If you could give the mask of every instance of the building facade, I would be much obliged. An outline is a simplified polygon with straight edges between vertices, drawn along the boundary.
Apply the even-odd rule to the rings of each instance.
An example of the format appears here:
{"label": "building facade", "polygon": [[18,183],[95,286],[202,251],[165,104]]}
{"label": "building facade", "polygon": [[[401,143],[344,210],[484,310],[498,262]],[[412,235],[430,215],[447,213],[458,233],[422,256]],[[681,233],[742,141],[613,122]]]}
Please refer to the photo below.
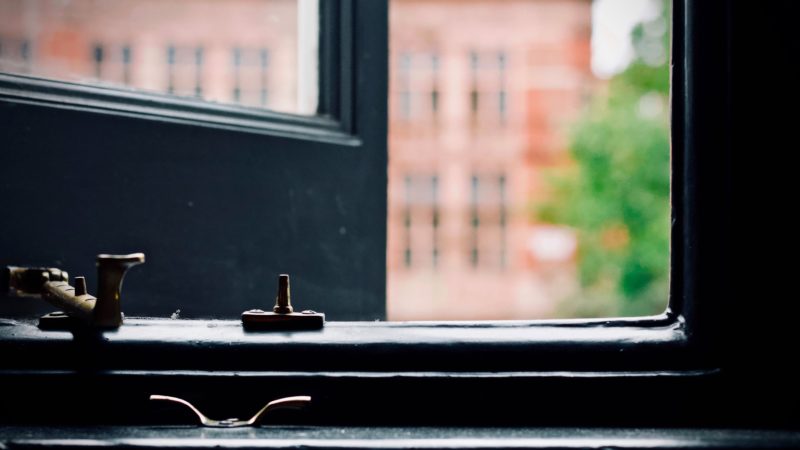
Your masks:
{"label": "building facade", "polygon": [[590,67],[591,2],[587,0],[393,0],[391,7],[389,176],[388,305],[389,320],[529,319],[553,316],[557,304],[576,290],[575,258],[576,242],[573,233],[566,228],[536,223],[534,207],[547,193],[545,179],[548,169],[568,164],[567,139],[569,126],[581,113],[595,83]]}
{"label": "building facade", "polygon": [[3,0],[0,4],[0,71],[19,73],[84,83],[133,88],[139,90],[289,112],[297,112],[298,18],[297,0],[234,0],[222,2],[213,0],[167,1],[151,0],[117,0],[106,2],[83,0],[60,2],[44,0]]}

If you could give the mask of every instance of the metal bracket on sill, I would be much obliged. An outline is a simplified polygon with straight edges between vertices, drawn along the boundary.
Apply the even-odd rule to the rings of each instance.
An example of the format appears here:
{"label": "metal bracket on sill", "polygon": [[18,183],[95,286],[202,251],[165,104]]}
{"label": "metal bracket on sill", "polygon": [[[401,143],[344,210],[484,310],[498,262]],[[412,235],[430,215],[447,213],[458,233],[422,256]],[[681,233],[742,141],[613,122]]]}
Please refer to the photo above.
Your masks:
{"label": "metal bracket on sill", "polygon": [[242,315],[242,321],[244,329],[255,331],[316,330],[323,328],[325,320],[325,315],[311,310],[304,310],[296,314],[291,304],[290,293],[290,283],[288,274],[280,274],[278,282],[278,289],[275,305],[272,312],[256,309],[245,311]]}
{"label": "metal bracket on sill", "polygon": [[248,420],[242,420],[235,418],[220,420],[211,419],[203,414],[193,405],[188,401],[175,397],[159,395],[151,395],[149,400],[160,401],[167,401],[184,405],[190,409],[198,418],[201,426],[220,428],[234,428],[255,426],[259,425],[262,417],[268,412],[283,409],[303,409],[311,403],[311,396],[301,396],[287,397],[271,401]]}

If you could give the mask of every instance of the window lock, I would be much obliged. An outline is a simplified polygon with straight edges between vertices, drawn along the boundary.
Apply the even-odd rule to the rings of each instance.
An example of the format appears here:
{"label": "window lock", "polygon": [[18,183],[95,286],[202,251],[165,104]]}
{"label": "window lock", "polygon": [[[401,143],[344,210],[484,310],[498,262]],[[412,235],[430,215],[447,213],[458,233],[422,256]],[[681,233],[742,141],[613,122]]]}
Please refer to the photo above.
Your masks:
{"label": "window lock", "polygon": [[123,319],[121,308],[121,289],[124,276],[129,268],[144,262],[145,258],[143,252],[124,255],[112,255],[104,254],[98,255],[96,260],[98,275],[97,297],[88,294],[84,277],[75,277],[74,286],[70,285],[67,272],[54,268],[30,267],[7,267],[3,275],[3,286],[10,296],[23,297],[36,297],[44,299],[62,310],[41,317],[39,323],[40,329],[55,330],[70,329],[77,326],[86,326],[98,329],[116,329],[122,325]]}
{"label": "window lock", "polygon": [[246,330],[261,331],[286,330],[314,330],[321,329],[324,325],[325,314],[306,309],[296,314],[291,304],[290,291],[290,280],[288,274],[280,274],[278,280],[278,288],[275,305],[272,312],[256,309],[245,311],[242,315],[243,326]]}

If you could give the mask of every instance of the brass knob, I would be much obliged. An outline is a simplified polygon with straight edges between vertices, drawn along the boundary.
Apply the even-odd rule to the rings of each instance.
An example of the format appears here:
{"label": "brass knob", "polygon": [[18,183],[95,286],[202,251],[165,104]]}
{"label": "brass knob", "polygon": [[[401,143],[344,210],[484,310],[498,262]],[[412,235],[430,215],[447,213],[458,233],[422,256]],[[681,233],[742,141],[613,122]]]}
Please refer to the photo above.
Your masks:
{"label": "brass knob", "polygon": [[92,316],[93,325],[104,328],[118,328],[122,323],[122,316],[120,303],[122,283],[126,272],[129,268],[144,262],[145,258],[144,253],[134,253],[126,255],[113,255],[101,254],[97,256],[98,282],[97,299]]}
{"label": "brass knob", "polygon": [[280,274],[278,281],[278,289],[276,299],[276,303],[273,309],[273,312],[279,314],[288,314],[293,312],[293,309],[291,305],[290,292],[290,283],[288,274]]}
{"label": "brass knob", "polygon": [[290,279],[288,274],[279,274],[278,289],[272,313],[259,309],[252,309],[242,313],[242,322],[245,329],[254,331],[285,330],[316,330],[324,327],[324,314],[305,309],[299,313],[295,313],[291,304]]}

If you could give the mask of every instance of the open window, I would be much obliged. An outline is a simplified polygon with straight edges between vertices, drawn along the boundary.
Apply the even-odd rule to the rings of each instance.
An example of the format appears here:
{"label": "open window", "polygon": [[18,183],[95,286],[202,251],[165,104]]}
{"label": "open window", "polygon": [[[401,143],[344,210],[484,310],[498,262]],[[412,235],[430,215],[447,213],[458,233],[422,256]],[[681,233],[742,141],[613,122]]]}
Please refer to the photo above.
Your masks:
{"label": "open window", "polygon": [[[217,411],[232,403],[251,408],[263,398],[308,393],[320,399],[314,420],[320,423],[400,423],[679,424],[678,411],[702,404],[703,396],[652,408],[654,391],[667,397],[716,389],[719,375],[715,349],[720,307],[718,288],[727,273],[724,247],[726,174],[715,169],[727,154],[702,152],[727,125],[727,17],[701,2],[675,2],[673,11],[672,120],[672,267],[669,311],[661,316],[615,320],[531,321],[492,323],[384,323],[339,321],[385,317],[387,14],[385,1],[321,2],[319,114],[307,117],[193,102],[11,75],[0,75],[1,174],[15,220],[2,221],[3,263],[53,265],[92,277],[95,253],[145,251],[149,262],[130,276],[124,295],[150,308],[164,308],[164,317],[186,302],[221,301],[234,317],[246,309],[270,305],[276,272],[292,273],[296,300],[335,319],[318,333],[246,333],[235,320],[182,321],[138,319],[99,340],[83,340],[69,333],[44,333],[23,321],[5,321],[0,328],[4,385],[19,387],[10,395],[38,399],[35,383],[59,383],[64,390],[47,394],[59,406],[89,400],[97,411],[73,421],[148,421],[146,395],[155,391],[198,399]],[[15,420],[63,420],[63,407],[43,413],[22,405]],[[541,407],[523,417],[504,410],[511,398]],[[502,411],[494,416],[476,415],[470,405]]]}

